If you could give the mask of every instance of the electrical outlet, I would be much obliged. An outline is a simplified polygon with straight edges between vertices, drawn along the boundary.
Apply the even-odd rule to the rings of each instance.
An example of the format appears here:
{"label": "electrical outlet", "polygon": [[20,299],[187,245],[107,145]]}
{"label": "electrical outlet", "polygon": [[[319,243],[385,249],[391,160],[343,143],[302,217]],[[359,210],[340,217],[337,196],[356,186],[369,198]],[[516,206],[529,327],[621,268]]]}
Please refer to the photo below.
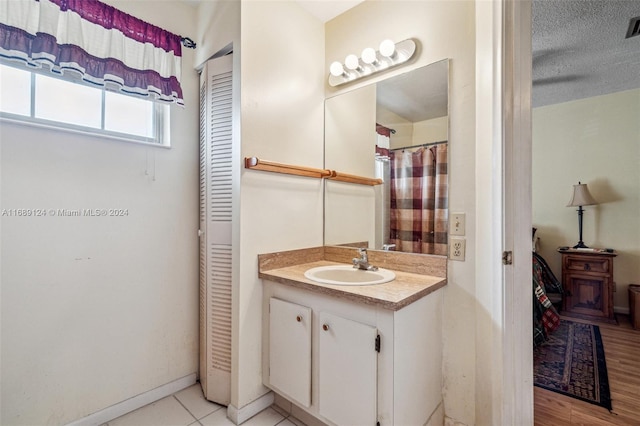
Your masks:
{"label": "electrical outlet", "polygon": [[452,260],[465,261],[465,256],[466,240],[462,238],[451,238],[449,242],[449,258]]}
{"label": "electrical outlet", "polygon": [[465,213],[452,213],[449,221],[450,227],[449,231],[450,235],[465,236]]}

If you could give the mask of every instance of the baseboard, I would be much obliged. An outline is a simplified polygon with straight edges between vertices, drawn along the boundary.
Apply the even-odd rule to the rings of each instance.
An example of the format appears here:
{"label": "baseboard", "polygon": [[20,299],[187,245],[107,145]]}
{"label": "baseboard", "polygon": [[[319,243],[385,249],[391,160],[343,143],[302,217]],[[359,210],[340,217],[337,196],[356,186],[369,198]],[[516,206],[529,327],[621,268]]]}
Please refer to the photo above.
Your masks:
{"label": "baseboard", "polygon": [[196,374],[194,373],[156,388],[123,401],[80,419],[67,424],[67,426],[96,426],[101,425],[130,412],[149,404],[171,395],[196,383]]}
{"label": "baseboard", "polygon": [[614,313],[629,315],[630,313],[630,311],[628,307],[614,307]]}
{"label": "baseboard", "polygon": [[227,410],[227,416],[234,424],[239,425],[247,420],[272,405],[274,401],[274,393],[271,391],[239,409],[231,404],[228,405]]}

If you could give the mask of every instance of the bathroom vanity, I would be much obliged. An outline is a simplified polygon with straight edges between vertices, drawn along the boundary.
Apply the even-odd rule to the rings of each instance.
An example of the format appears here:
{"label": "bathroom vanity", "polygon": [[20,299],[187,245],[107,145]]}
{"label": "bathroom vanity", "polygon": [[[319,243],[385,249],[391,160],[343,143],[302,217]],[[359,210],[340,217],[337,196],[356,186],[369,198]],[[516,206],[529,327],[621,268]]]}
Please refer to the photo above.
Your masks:
{"label": "bathroom vanity", "polygon": [[329,425],[406,425],[442,424],[442,419],[431,418],[442,401],[442,288],[445,284],[446,259],[434,256],[431,263],[421,256],[417,274],[414,266],[403,264],[391,267],[396,253],[372,253],[371,262],[392,270],[396,276],[393,281],[374,285],[337,285],[317,283],[305,277],[304,272],[314,267],[347,264],[358,254],[353,248],[321,247],[311,249],[260,256],[260,276],[263,280],[263,383],[307,413]]}

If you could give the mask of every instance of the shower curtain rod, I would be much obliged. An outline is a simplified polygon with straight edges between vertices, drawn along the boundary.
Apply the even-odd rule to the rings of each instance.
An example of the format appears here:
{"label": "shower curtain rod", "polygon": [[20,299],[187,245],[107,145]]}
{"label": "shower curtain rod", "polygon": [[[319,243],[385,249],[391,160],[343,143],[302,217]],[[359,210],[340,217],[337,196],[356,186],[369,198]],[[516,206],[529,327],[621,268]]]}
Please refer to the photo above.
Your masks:
{"label": "shower curtain rod", "polygon": [[394,151],[407,149],[412,148],[416,148],[432,146],[449,143],[447,142],[449,141],[437,141],[439,142],[434,142],[417,145],[401,147],[399,148],[390,149],[389,151]]}

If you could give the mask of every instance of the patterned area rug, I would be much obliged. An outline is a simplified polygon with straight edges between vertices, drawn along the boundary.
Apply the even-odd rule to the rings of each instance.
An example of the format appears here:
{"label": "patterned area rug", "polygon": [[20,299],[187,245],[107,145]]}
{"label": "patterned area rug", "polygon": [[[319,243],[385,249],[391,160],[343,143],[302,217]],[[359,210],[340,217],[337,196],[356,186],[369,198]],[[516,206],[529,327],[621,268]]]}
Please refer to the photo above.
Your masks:
{"label": "patterned area rug", "polygon": [[612,407],[603,346],[599,326],[574,322],[562,319],[559,328],[549,336],[549,340],[534,349],[534,385],[552,391],[604,407],[611,411]]}

